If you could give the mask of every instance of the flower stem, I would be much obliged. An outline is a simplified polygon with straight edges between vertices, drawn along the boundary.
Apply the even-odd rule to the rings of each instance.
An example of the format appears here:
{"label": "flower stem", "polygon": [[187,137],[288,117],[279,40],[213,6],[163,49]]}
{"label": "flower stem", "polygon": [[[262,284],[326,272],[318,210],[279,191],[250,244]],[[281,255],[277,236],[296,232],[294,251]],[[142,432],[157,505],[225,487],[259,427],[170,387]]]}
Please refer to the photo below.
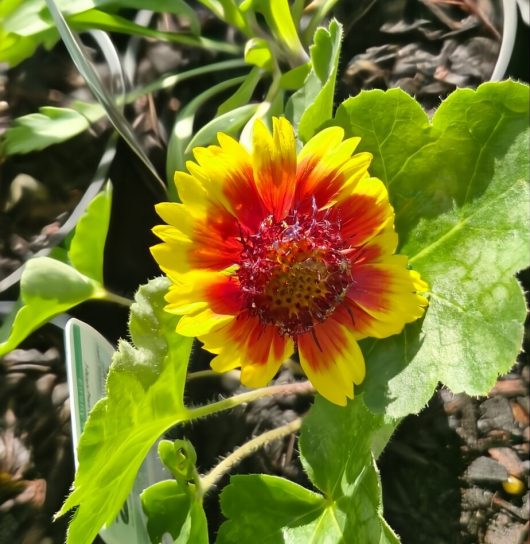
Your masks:
{"label": "flower stem", "polygon": [[214,377],[218,378],[222,376],[223,375],[219,373],[212,370],[201,370],[203,371],[199,371],[191,372],[187,375],[186,380],[189,381],[202,378]]}
{"label": "flower stem", "polygon": [[125,297],[123,297],[115,293],[108,291],[105,289],[102,293],[98,298],[106,301],[115,303],[126,307],[130,307],[134,301]]}
{"label": "flower stem", "polygon": [[230,471],[246,457],[250,455],[262,447],[275,440],[282,438],[299,430],[302,422],[302,418],[297,418],[289,423],[272,430],[266,432],[250,440],[235,450],[217,465],[207,474],[201,478],[201,485],[202,493],[206,494],[226,473]]}
{"label": "flower stem", "polygon": [[309,394],[314,393],[314,389],[312,385],[309,381],[300,382],[282,385],[277,385],[258,389],[247,392],[213,403],[189,409],[187,420],[189,421],[214,414],[218,412],[230,409],[240,405],[260,399],[265,397],[278,395],[297,394]]}

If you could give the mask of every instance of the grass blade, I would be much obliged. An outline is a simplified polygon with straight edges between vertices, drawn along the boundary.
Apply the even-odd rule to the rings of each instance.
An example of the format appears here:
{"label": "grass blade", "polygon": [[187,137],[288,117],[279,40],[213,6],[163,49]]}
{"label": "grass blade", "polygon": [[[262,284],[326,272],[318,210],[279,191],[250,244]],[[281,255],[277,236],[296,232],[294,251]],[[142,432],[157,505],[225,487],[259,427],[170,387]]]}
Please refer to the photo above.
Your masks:
{"label": "grass blade", "polygon": [[140,145],[130,125],[115,104],[113,98],[104,87],[98,74],[89,60],[79,39],[71,30],[62,14],[58,8],[54,0],[46,0],[46,3],[63,41],[74,63],[85,80],[89,88],[104,108],[111,122],[120,135],[137,155],[154,177],[165,193],[167,188],[153,165]]}

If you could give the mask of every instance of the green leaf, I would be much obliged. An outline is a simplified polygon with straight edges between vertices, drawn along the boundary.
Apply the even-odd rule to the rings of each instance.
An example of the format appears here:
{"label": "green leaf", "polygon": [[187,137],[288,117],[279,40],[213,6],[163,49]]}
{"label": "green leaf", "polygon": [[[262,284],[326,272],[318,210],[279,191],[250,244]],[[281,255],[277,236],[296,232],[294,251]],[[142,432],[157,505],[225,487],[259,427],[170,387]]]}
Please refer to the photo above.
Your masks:
{"label": "green leaf", "polygon": [[87,30],[98,28],[110,32],[122,33],[135,36],[140,36],[186,45],[233,54],[240,52],[239,48],[229,43],[216,41],[190,34],[186,32],[166,32],[139,25],[123,17],[95,9],[93,9],[72,15],[68,18],[68,22],[76,31]]}
{"label": "green leaf", "polygon": [[283,73],[280,79],[280,88],[288,90],[299,90],[303,86],[306,79],[311,69],[311,63],[307,63],[292,69],[287,72]]}
{"label": "green leaf", "polygon": [[[45,0],[2,0],[0,8],[0,61],[6,62],[12,66],[31,56],[38,46],[43,44],[47,47],[53,46],[59,38],[59,34],[56,29],[46,6]],[[57,4],[60,10],[67,18],[94,8],[110,12],[115,9],[145,9],[146,5],[145,0],[58,0]],[[195,11],[182,0],[154,0],[149,3],[149,10],[172,13],[180,17],[184,17],[189,23],[192,34],[200,35],[200,22]]]}
{"label": "green leaf", "polygon": [[[57,41],[59,37],[57,31],[53,26],[44,0],[3,0],[0,4],[0,62],[7,62],[11,67],[32,55],[39,45],[43,45],[47,48],[51,48]],[[62,11],[67,14],[85,10],[94,7],[94,0],[59,0],[58,3]]]}
{"label": "green leaf", "polygon": [[105,243],[110,220],[112,196],[112,190],[110,182],[107,189],[99,193],[92,201],[76,226],[75,233],[71,241],[68,255],[72,264],[78,271],[103,285],[103,264]]}
{"label": "green leaf", "polygon": [[272,71],[273,67],[273,57],[268,43],[265,39],[259,38],[253,38],[248,40],[245,46],[244,58],[246,63],[255,65],[255,66],[267,71]]}
{"label": "green leaf", "polygon": [[102,289],[99,284],[68,265],[54,259],[46,257],[36,257],[27,262],[21,278],[20,289],[22,305],[16,314],[8,338],[0,344],[0,356],[13,349],[32,332],[55,316],[64,312],[82,302],[99,296]]}
{"label": "green leaf", "polygon": [[[288,534],[292,535],[290,542],[302,542],[293,536],[298,533],[304,534],[306,527],[318,521],[326,507],[324,497],[305,488],[280,477],[265,475],[236,475],[231,477],[230,483],[221,493],[221,508],[228,521],[221,526],[216,544],[228,544],[236,542],[242,544],[260,542],[264,544],[286,541],[284,537]],[[311,542],[310,538],[303,542]]]}
{"label": "green leaf", "polygon": [[[309,22],[307,22],[303,32],[304,43],[306,43],[310,40],[318,26],[321,25],[327,14],[334,6],[338,0],[322,0],[317,2],[315,8],[312,13]],[[369,8],[364,4],[369,4],[369,0],[368,2],[364,1],[360,2],[355,2],[355,5],[351,6],[351,9],[348,13],[349,17],[352,12],[360,10],[364,13]]]}
{"label": "green leaf", "polygon": [[223,132],[232,136],[237,136],[242,128],[259,108],[261,104],[248,104],[248,105],[237,108],[215,118],[197,131],[185,149],[185,155],[191,154],[193,147],[209,145],[216,143],[216,139],[218,132]]}
{"label": "green leaf", "polygon": [[342,38],[342,26],[334,19],[330,23],[328,31],[322,27],[317,30],[314,37],[314,44],[310,47],[311,61],[312,68],[307,77],[302,87],[292,95],[286,106],[286,114],[297,127],[298,136],[304,142],[310,139],[320,127],[332,117],[335,85]]}
{"label": "green leaf", "polygon": [[159,482],[147,488],[141,495],[142,505],[147,518],[147,528],[152,544],[159,544],[162,540],[162,536],[166,533],[170,533],[175,542],[182,544],[208,544],[208,534],[206,517],[200,501],[194,494],[185,489],[174,480]]}
{"label": "green leaf", "polygon": [[221,507],[224,515],[230,518],[221,527],[216,544],[242,543],[283,544],[287,542],[294,544],[317,543],[335,544],[350,542],[397,544],[398,540],[382,518],[379,479],[370,451],[373,434],[383,425],[383,418],[368,411],[359,396],[344,408],[336,406],[319,397],[303,423],[300,441],[302,461],[311,480],[324,494],[317,494],[282,478],[262,475],[232,476],[230,484],[221,493]]}
{"label": "green leaf", "polygon": [[[15,119],[13,125],[6,130],[3,150],[9,155],[17,153],[26,153],[44,148],[53,144],[68,140],[87,129],[92,124],[105,117],[105,109],[98,103],[75,101],[71,104],[71,109],[47,107],[40,108],[40,114],[31,114]],[[199,67],[176,74],[166,75],[144,86],[136,88],[125,96],[124,103],[130,103],[146,94],[174,86],[191,78],[215,71],[227,70],[244,66],[246,64],[241,60],[230,60]],[[117,99],[117,105],[121,104],[121,100]]]}
{"label": "green leaf", "polygon": [[145,0],[122,0],[116,1],[111,0],[109,1],[97,2],[98,7],[102,9],[107,6],[112,7],[114,4],[120,8],[147,9],[160,13],[172,13],[187,20],[192,33],[197,35],[200,34],[200,21],[196,11],[183,0],[150,0],[148,7]]}
{"label": "green leaf", "polygon": [[275,0],[273,3],[268,0],[246,0],[241,4],[240,8],[243,12],[252,9],[261,13],[265,19],[267,24],[272,31],[277,40],[285,45],[290,55],[289,60],[295,64],[307,62],[307,55],[300,40],[291,12],[288,0]]}
{"label": "green leaf", "polygon": [[217,111],[217,115],[221,115],[232,111],[243,106],[249,106],[255,89],[261,78],[260,68],[254,67],[249,73],[236,91],[226,100],[220,105]]}
{"label": "green leaf", "polygon": [[140,288],[131,309],[129,327],[132,343],[120,341],[107,380],[107,397],[98,402],[90,414],[79,443],[78,453],[79,465],[72,491],[58,515],[62,515],[79,505],[69,526],[67,544],[91,544],[101,527],[114,520],[131,489],[140,465],[158,437],[175,424],[188,418],[188,412],[183,403],[183,392],[192,339],[180,336],[174,331],[178,318],[164,311],[164,296],[169,285],[167,278],[156,278]]}
{"label": "green leaf", "polygon": [[530,264],[528,157],[528,86],[508,81],[481,85],[477,91],[459,89],[443,102],[430,123],[418,104],[401,90],[366,92],[346,101],[337,111],[335,123],[344,127],[348,135],[362,136],[359,150],[369,150],[375,155],[371,172],[386,183],[396,214],[396,226],[400,239],[400,252],[409,256],[411,265],[430,284],[430,304],[423,322],[409,325],[402,334],[382,341],[367,340],[361,343],[369,371],[364,386],[366,403],[374,410],[383,410],[395,417],[418,411],[423,407],[440,381],[456,392],[464,391],[471,395],[486,394],[498,376],[511,368],[521,347],[526,310],[522,290],[512,275]]}
{"label": "green leaf", "polygon": [[7,155],[27,153],[43,149],[48,146],[68,139],[87,129],[90,125],[90,113],[99,114],[100,108],[95,105],[89,105],[93,107],[93,112],[87,110],[85,115],[73,109],[52,107],[41,107],[38,113],[29,114],[15,119],[12,126],[7,129],[4,136],[4,149]]}

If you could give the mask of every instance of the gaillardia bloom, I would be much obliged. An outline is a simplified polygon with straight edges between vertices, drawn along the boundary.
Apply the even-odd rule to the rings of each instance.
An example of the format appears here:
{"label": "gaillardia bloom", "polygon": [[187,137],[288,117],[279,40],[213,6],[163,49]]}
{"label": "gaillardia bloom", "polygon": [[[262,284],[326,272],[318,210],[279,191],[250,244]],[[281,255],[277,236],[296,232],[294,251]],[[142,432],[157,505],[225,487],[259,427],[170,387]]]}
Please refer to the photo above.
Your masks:
{"label": "gaillardia bloom", "polygon": [[195,162],[187,162],[188,173],[176,172],[175,180],[182,203],[160,203],[155,209],[167,224],[154,227],[154,232],[163,242],[151,248],[152,254],[172,283],[166,297],[168,311],[182,316],[176,329],[181,335],[199,337],[206,349],[216,355],[210,366],[221,373],[241,366],[241,383],[250,387],[264,386],[273,378],[283,361],[297,350],[302,368],[318,392],[333,403],[344,405],[353,395],[353,385],[363,382],[366,366],[357,340],[367,337],[383,338],[400,332],[405,324],[422,317],[427,300],[419,294],[428,288],[416,272],[407,269],[407,257],[394,254],[397,244],[393,212],[384,183],[367,173],[372,156],[365,152],[352,155],[360,138],[344,139],[343,129],[331,126],[315,135],[296,155],[294,130],[285,118],[274,118],[272,135],[260,120],[254,124],[251,152],[227,134],[218,134],[219,146],[194,149]]}

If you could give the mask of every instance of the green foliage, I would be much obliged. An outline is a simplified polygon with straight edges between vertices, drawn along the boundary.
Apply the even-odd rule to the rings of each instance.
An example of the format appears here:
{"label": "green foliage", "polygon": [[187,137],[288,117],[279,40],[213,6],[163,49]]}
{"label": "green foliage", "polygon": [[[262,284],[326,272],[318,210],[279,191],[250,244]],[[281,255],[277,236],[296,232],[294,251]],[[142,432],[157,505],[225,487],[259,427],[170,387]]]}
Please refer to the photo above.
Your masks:
{"label": "green foliage", "polygon": [[170,533],[174,541],[183,544],[208,544],[207,523],[200,495],[194,482],[199,481],[195,466],[196,460],[196,453],[191,443],[185,440],[161,440],[158,449],[159,456],[166,467],[174,476],[176,480],[168,480],[154,484],[141,493],[142,506],[147,517],[147,528],[152,544],[158,544],[165,533]]}
{"label": "green foliage", "polygon": [[300,439],[300,447],[303,464],[313,484],[322,491],[322,496],[282,478],[262,475],[234,476],[221,495],[221,508],[228,520],[220,528],[217,544],[242,543],[284,544],[288,542],[293,544],[343,542],[361,542],[397,544],[398,540],[382,519],[379,480],[371,455],[371,442],[373,435],[383,424],[383,418],[369,412],[359,397],[343,408],[333,405],[319,397],[304,421]]}
{"label": "green foliage", "polygon": [[112,191],[110,183],[106,189],[98,194],[90,203],[85,214],[80,219],[78,223],[68,251],[68,255],[72,265],[78,271],[99,283],[103,285],[103,262],[105,242],[110,220]]}
{"label": "green foliage", "polygon": [[46,257],[38,257],[28,261],[21,278],[21,299],[22,305],[17,307],[16,315],[9,329],[2,331],[4,340],[0,344],[0,357],[15,348],[32,332],[55,316],[66,311],[79,303],[99,295],[100,286],[88,277],[80,273],[68,265],[54,259]]}
{"label": "green foliage", "polygon": [[40,108],[38,113],[29,114],[15,119],[14,124],[5,132],[4,147],[5,153],[9,155],[39,150],[58,142],[64,141],[82,132],[88,128],[91,120],[90,113],[98,114],[100,109],[97,105],[92,105],[93,112],[86,110],[84,114],[69,108],[45,107]]}
{"label": "green foliage", "polygon": [[298,136],[302,142],[306,142],[315,134],[316,130],[331,118],[333,109],[334,93],[342,36],[342,27],[337,21],[332,20],[327,31],[323,26],[317,30],[314,37],[314,44],[310,47],[311,59],[311,70],[307,76],[302,87],[293,94],[286,106],[286,114],[297,128]]}
{"label": "green foliage", "polygon": [[472,395],[486,394],[500,374],[510,369],[521,346],[526,309],[523,294],[513,274],[530,264],[528,158],[528,114],[529,90],[527,86],[510,81],[484,84],[477,91],[458,89],[440,107],[430,123],[418,104],[401,90],[367,92],[346,101],[337,111],[335,123],[343,126],[348,134],[362,137],[359,150],[369,150],[375,155],[371,172],[386,182],[396,213],[396,227],[400,237],[400,252],[409,256],[411,264],[430,285],[430,305],[424,320],[407,327],[402,334],[382,341],[366,340],[362,345],[369,371],[364,386],[366,403],[374,410],[383,410],[395,417],[418,411],[425,405],[439,380],[456,392],[465,391]]}
{"label": "green foliage", "polygon": [[239,50],[230,44],[214,41],[187,33],[173,32],[165,32],[139,25],[125,18],[115,14],[99,10],[94,9],[71,15],[68,19],[68,23],[77,31],[96,29],[112,32],[155,39],[168,42],[208,49],[216,50],[227,53],[237,53]]}
{"label": "green foliage", "polygon": [[147,518],[147,528],[152,544],[159,544],[164,534],[169,533],[177,544],[208,544],[207,524],[205,514],[201,503],[195,495],[187,490],[174,480],[167,480],[155,484],[146,489],[141,495],[142,505]]}
{"label": "green foliage", "polygon": [[140,288],[131,309],[129,327],[132,343],[121,341],[115,354],[107,380],[107,396],[94,407],[85,426],[78,448],[79,466],[72,492],[61,509],[59,516],[79,505],[70,524],[67,540],[68,544],[90,544],[104,524],[109,524],[115,519],[131,488],[140,465],[155,441],[170,427],[187,419],[187,410],[183,403],[183,390],[192,339],[179,336],[175,331],[178,318],[164,311],[164,296],[168,286],[168,279],[156,278]]}
{"label": "green foliage", "polygon": [[46,0],[47,6],[60,34],[64,44],[77,68],[85,80],[87,85],[98,101],[104,108],[109,119],[119,134],[136,154],[159,183],[165,191],[165,184],[160,178],[154,166],[139,143],[131,126],[121,111],[116,105],[114,99],[103,85],[99,75],[85,53],[83,46],[64,17],[55,0]]}
{"label": "green foliage", "polygon": [[245,48],[244,57],[246,62],[268,71],[272,71],[274,63],[273,60],[273,55],[267,42],[267,41],[261,38],[253,38],[246,43]]}
{"label": "green foliage", "polygon": [[[12,125],[5,131],[2,144],[2,151],[9,155],[20,153],[27,153],[45,148],[55,143],[66,141],[89,128],[90,124],[96,122],[105,116],[105,109],[98,103],[93,103],[74,101],[69,108],[42,107],[37,114],[28,114],[15,119]],[[124,102],[129,103],[149,93],[168,88],[198,76],[217,71],[227,70],[244,66],[244,62],[240,60],[228,60],[196,68],[175,74],[166,75],[142,87],[136,88],[125,96]],[[121,102],[118,98],[116,101],[119,106]]]}
{"label": "green foliage", "polygon": [[21,278],[20,295],[20,302],[15,309],[14,317],[8,319],[2,328],[2,336],[3,341],[0,345],[0,356],[15,348],[32,332],[54,317],[89,299],[104,298],[106,293],[102,286],[103,252],[110,216],[111,194],[110,188],[95,197],[80,220],[71,241],[69,252],[62,257],[72,263],[74,267],[65,262],[46,257],[33,258],[27,262]]}
{"label": "green foliage", "polygon": [[260,70],[255,66],[248,74],[236,91],[218,107],[217,116],[227,113],[229,113],[238,108],[251,105],[250,102],[255,89],[261,78]]}
{"label": "green foliage", "polygon": [[161,460],[164,465],[178,482],[185,484],[195,479],[196,475],[196,471],[195,466],[197,458],[195,450],[192,444],[186,440],[177,440],[173,441],[165,440],[161,440],[158,445],[158,453]]}
{"label": "green foliage", "polygon": [[[0,62],[7,62],[11,67],[32,55],[38,46],[43,45],[48,48],[52,47],[59,39],[59,35],[47,8],[45,0],[4,0],[0,8]],[[66,18],[78,16],[95,8],[107,12],[111,16],[116,9],[143,9],[147,7],[144,0],[57,0],[57,5]],[[194,10],[184,0],[151,0],[148,8],[154,11],[173,13],[188,20],[193,36],[188,36],[188,40],[196,45],[202,46],[200,39],[193,37],[200,33],[200,24]],[[128,33],[132,30],[127,19],[117,18],[111,30]],[[186,39],[185,35],[175,33],[169,36],[177,41],[181,38]],[[84,22],[82,16],[78,28],[82,30]],[[143,35],[139,28],[134,28],[139,35]],[[163,33],[160,37],[167,39],[169,37]],[[93,21],[97,28],[98,21]],[[125,24],[120,27],[120,21]],[[215,45],[212,41],[209,46]]]}

